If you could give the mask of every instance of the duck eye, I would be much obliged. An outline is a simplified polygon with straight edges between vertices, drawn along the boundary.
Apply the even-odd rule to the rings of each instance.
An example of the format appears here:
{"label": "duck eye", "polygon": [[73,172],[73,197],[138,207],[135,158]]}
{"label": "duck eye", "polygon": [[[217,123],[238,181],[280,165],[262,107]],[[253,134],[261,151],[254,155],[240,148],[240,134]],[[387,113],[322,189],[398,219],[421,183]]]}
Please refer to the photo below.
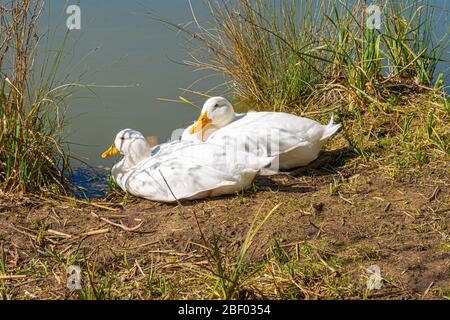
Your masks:
{"label": "duck eye", "polygon": [[219,104],[215,104],[214,108],[218,108],[219,106]]}

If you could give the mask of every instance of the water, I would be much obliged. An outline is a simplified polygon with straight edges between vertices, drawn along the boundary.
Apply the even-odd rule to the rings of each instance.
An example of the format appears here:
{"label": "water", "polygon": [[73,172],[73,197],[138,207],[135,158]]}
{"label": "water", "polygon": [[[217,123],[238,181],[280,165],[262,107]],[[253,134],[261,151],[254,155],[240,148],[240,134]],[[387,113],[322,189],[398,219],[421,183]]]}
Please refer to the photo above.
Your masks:
{"label": "water", "polygon": [[[96,0],[80,2],[82,22],[80,31],[76,30],[70,32],[66,50],[65,67],[61,69],[61,73],[76,66],[74,75],[83,74],[79,82],[94,85],[93,93],[86,89],[78,90],[68,101],[68,137],[71,154],[94,167],[110,167],[115,159],[101,159],[99,155],[111,145],[117,132],[125,128],[132,128],[140,131],[146,135],[156,135],[161,142],[169,140],[173,131],[178,128],[184,128],[193,122],[198,115],[199,110],[187,104],[181,104],[159,101],[159,98],[177,99],[181,95],[201,106],[204,101],[202,97],[184,92],[179,88],[188,88],[194,81],[206,75],[201,72],[192,72],[192,69],[174,62],[188,58],[185,49],[186,39],[160,22],[153,20],[145,13],[151,11],[178,23],[186,22],[192,18],[187,0],[172,0],[168,1],[152,0],[127,1],[117,0]],[[57,26],[60,30],[55,42],[62,38],[65,26],[66,14],[62,15],[67,4],[63,1],[51,1],[48,9],[51,13],[51,26]],[[219,76],[206,82],[195,85],[195,89],[205,91],[213,84],[223,81]],[[195,6],[199,16],[207,16],[204,6]]]}
{"label": "water", "polygon": [[[178,23],[192,20],[188,0],[141,0],[137,1],[109,0],[85,0],[80,2],[82,22],[81,31],[70,31],[67,47],[69,58],[65,59],[66,69],[76,66],[74,74],[84,74],[79,82],[97,85],[93,93],[86,89],[80,90],[68,100],[68,137],[70,151],[77,158],[93,167],[110,168],[115,159],[101,159],[100,154],[110,146],[117,132],[125,128],[132,128],[140,131],[147,135],[157,135],[162,142],[169,139],[174,129],[187,127],[198,115],[199,110],[187,105],[159,101],[158,98],[176,99],[181,95],[190,99],[198,105],[202,105],[204,98],[183,92],[179,88],[186,88],[196,80],[207,74],[199,72],[192,72],[191,68],[175,63],[171,60],[179,61],[189,59],[183,46],[186,39],[158,21],[153,20],[145,13],[151,11]],[[57,39],[64,33],[66,16],[64,11],[68,4],[64,0],[50,1],[45,13],[51,12],[49,25],[60,29]],[[196,90],[204,91],[223,81],[219,76],[200,83],[195,86]],[[192,0],[199,20],[207,19],[208,11],[199,0]],[[446,0],[436,0],[431,2],[446,10],[440,10],[441,18],[448,22],[448,5]],[[447,31],[448,25],[440,20],[436,27],[436,33],[441,34]],[[77,181],[81,183],[85,180],[81,176]],[[104,88],[98,86],[117,86]],[[446,71],[441,64],[441,71]],[[448,51],[445,58],[449,60]]]}

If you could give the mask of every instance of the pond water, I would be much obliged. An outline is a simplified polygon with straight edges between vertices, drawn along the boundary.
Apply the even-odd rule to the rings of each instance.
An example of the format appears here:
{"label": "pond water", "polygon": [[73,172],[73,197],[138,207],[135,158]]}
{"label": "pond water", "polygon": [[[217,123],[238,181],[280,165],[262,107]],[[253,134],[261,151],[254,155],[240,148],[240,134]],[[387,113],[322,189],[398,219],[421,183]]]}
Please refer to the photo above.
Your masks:
{"label": "pond water", "polygon": [[[146,134],[158,136],[161,142],[168,140],[175,129],[187,127],[198,115],[199,110],[186,104],[179,104],[157,100],[161,98],[177,99],[180,95],[187,97],[199,106],[203,104],[204,98],[183,92],[180,88],[187,88],[196,80],[206,75],[174,62],[188,58],[184,45],[186,39],[160,22],[151,19],[147,12],[155,13],[177,23],[185,22],[192,19],[188,0],[86,0],[78,2],[81,9],[81,30],[71,31],[66,48],[71,57],[64,62],[71,67],[76,66],[74,74],[82,75],[80,83],[95,84],[93,91],[82,89],[68,100],[68,125],[67,136],[71,153],[82,162],[97,168],[110,168],[115,159],[101,159],[100,154],[112,143],[116,133],[123,128],[133,128]],[[65,8],[77,1],[48,1],[46,13],[50,13],[49,27],[65,30],[66,17]],[[207,19],[208,11],[201,0],[191,0],[199,20]],[[198,90],[206,90],[223,81],[219,76],[202,82],[194,87]],[[448,4],[446,0],[430,1],[441,8],[448,23]],[[440,22],[435,29],[441,33],[447,30],[449,24]],[[78,183],[84,179],[80,174]],[[55,39],[61,38],[62,31]]]}
{"label": "pond water", "polygon": [[[198,105],[202,105],[202,98],[184,93],[180,88],[185,88],[204,75],[173,61],[181,61],[187,57],[184,47],[185,39],[161,23],[151,19],[147,12],[153,12],[176,22],[185,22],[191,18],[188,1],[184,0],[172,0],[168,1],[152,0],[127,1],[119,0],[97,0],[93,1],[81,1],[81,30],[71,30],[65,51],[70,52],[64,63],[76,67],[72,74],[82,76],[78,82],[93,85],[92,90],[80,89],[68,100],[67,133],[71,154],[94,167],[110,167],[115,159],[101,159],[100,154],[111,145],[117,132],[125,128],[132,128],[140,131],[147,135],[156,135],[162,141],[169,139],[174,129],[187,127],[198,115],[198,110],[187,104],[180,104],[160,101],[159,98],[177,99],[180,95],[190,99]],[[64,13],[67,3],[59,0],[48,2],[51,15],[50,27],[65,28],[65,19],[69,16]],[[214,79],[207,84],[196,85],[197,90],[207,90]],[[203,6],[197,6],[199,16],[207,14]],[[55,39],[62,39],[61,32]],[[68,69],[62,68],[61,73]]]}

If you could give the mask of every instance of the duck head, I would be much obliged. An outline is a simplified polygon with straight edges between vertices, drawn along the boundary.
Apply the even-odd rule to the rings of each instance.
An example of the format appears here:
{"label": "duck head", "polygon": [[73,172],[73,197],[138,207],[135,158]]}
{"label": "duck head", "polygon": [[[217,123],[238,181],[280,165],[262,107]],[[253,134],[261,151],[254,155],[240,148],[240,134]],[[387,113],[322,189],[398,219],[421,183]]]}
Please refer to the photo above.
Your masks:
{"label": "duck head", "polygon": [[117,154],[122,154],[127,165],[127,167],[132,167],[151,155],[151,149],[147,139],[139,132],[131,129],[124,129],[117,134],[113,145],[106,151],[102,154],[102,158],[107,158]]}
{"label": "duck head", "polygon": [[222,97],[214,97],[207,100],[204,105],[202,109],[201,114],[197,121],[195,122],[190,131],[191,134],[199,133],[200,131],[203,141],[203,133],[207,128],[211,127],[215,127],[219,129],[226,126],[234,120],[236,115],[233,107],[230,102],[226,99]]}

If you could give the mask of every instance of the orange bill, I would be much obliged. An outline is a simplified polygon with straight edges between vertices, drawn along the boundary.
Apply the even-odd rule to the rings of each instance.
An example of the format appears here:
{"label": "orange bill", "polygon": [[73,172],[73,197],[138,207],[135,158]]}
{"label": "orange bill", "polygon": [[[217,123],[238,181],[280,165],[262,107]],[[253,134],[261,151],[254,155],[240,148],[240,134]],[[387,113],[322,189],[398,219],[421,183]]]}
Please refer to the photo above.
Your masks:
{"label": "orange bill", "polygon": [[117,154],[120,152],[113,144],[109,149],[102,154],[102,158],[107,158]]}
{"label": "orange bill", "polygon": [[199,118],[194,124],[191,129],[190,132],[192,134],[202,131],[211,123],[211,119],[209,119],[206,113],[202,113]]}

